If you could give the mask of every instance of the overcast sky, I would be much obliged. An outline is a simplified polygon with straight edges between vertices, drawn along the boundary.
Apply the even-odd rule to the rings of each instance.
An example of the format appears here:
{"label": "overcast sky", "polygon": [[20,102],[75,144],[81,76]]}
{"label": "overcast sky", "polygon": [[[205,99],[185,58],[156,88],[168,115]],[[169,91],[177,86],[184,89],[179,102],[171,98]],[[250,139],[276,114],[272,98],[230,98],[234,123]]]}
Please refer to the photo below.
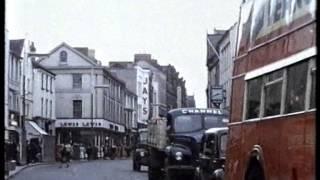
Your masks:
{"label": "overcast sky", "polygon": [[110,61],[132,61],[135,53],[148,53],[162,65],[173,64],[186,81],[187,94],[195,95],[197,107],[206,107],[206,96],[205,92],[207,81],[206,54],[206,33],[212,33],[214,28],[221,29],[227,29],[236,22],[239,12],[240,0],[44,0],[6,0],[6,27],[9,31],[9,39],[16,39],[26,37],[34,42],[38,53],[46,53],[64,41],[73,47],[78,46],[95,49],[97,58],[105,65]]}

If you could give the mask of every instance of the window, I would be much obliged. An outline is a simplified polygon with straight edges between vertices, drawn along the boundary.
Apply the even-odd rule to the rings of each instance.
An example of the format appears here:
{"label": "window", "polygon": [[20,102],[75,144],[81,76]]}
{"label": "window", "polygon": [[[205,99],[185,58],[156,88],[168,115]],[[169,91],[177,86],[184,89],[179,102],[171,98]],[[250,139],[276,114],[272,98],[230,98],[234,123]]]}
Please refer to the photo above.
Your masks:
{"label": "window", "polygon": [[41,87],[42,91],[44,88],[44,74],[42,74],[41,79],[42,86]]}
{"label": "window", "polygon": [[307,59],[284,68],[251,80],[248,80],[247,83],[246,104],[245,119],[257,118],[281,114],[285,114],[297,112],[315,108],[315,80],[316,76],[315,61],[312,59]]}
{"label": "window", "polygon": [[67,62],[68,55],[66,51],[61,51],[60,54],[60,62]]}
{"label": "window", "polygon": [[52,100],[50,100],[50,112],[49,117],[52,118]]}
{"label": "window", "polygon": [[315,90],[316,84],[316,69],[314,66],[311,70],[311,90],[310,105],[310,109],[316,108],[315,107],[315,101],[316,97],[315,94],[316,88]]}
{"label": "window", "polygon": [[261,90],[262,78],[258,78],[248,81],[247,90],[247,110],[246,119],[250,119],[259,117],[260,109],[261,94]]}
{"label": "window", "polygon": [[182,116],[177,116],[174,120],[174,126],[175,132],[180,133],[191,132],[199,130],[202,128],[201,116],[199,115],[180,115]]}
{"label": "window", "polygon": [[48,117],[48,99],[46,99],[45,110],[45,117]]}
{"label": "window", "polygon": [[280,114],[281,104],[282,83],[283,81],[283,70],[279,70],[271,73],[265,76],[264,93],[265,91],[264,100],[265,101],[264,108],[264,117],[267,116],[275,115]]}
{"label": "window", "polygon": [[82,86],[82,78],[81,74],[73,74],[73,88],[81,88]]}
{"label": "window", "polygon": [[76,118],[81,118],[82,116],[82,100],[73,100],[73,117]]}
{"label": "window", "polygon": [[53,79],[54,78],[50,77],[50,92],[52,93],[53,92],[52,89],[52,83]]}
{"label": "window", "polygon": [[41,99],[41,116],[43,116],[43,105],[44,101],[42,97]]}
{"label": "window", "polygon": [[222,157],[225,157],[226,154],[227,144],[228,135],[227,134],[223,134],[222,136],[221,134],[220,141],[220,152]]}
{"label": "window", "polygon": [[292,66],[288,68],[287,77],[286,101],[285,108],[285,113],[290,113],[304,110],[305,108],[304,103],[305,105],[306,84],[307,81],[308,63],[306,60],[305,62],[299,63]]}
{"label": "window", "polygon": [[49,76],[47,75],[46,75],[46,88],[47,92],[49,89],[48,85],[49,81],[48,83],[49,80]]}

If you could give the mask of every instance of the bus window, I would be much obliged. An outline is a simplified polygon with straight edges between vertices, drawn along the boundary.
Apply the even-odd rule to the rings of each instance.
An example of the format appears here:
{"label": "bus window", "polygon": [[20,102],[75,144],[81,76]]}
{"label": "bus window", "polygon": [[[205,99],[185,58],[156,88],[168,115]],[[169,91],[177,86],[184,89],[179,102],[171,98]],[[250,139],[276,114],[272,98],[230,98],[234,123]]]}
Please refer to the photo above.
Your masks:
{"label": "bus window", "polygon": [[316,108],[315,107],[315,99],[316,99],[315,95],[316,79],[316,71],[315,62],[314,60],[311,68],[311,90],[310,105],[310,109]]}
{"label": "bus window", "polygon": [[285,113],[291,113],[299,111],[303,111],[305,108],[304,104],[305,104],[306,85],[307,79],[308,65],[308,61],[303,61],[305,62],[298,63],[288,68],[287,75],[287,90],[286,95],[287,93],[286,100]]}
{"label": "bus window", "polygon": [[255,78],[255,79],[248,81],[247,90],[247,110],[246,119],[258,118],[259,117],[260,109],[261,89],[262,78]]}
{"label": "bus window", "polygon": [[264,85],[265,97],[264,95],[265,103],[264,116],[268,116],[280,114],[281,102],[281,97],[283,78],[283,70],[279,70],[266,75],[266,82]]}

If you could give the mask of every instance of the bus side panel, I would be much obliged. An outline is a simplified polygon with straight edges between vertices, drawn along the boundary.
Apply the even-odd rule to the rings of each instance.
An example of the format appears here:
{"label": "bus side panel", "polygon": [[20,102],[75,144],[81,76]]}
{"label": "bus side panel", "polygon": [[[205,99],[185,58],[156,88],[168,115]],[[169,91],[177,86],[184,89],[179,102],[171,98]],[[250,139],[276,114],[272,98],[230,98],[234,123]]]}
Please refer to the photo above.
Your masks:
{"label": "bus side panel", "polygon": [[233,83],[232,88],[232,93],[231,98],[232,100],[231,105],[232,103],[231,112],[230,122],[234,123],[235,122],[240,122],[242,119],[243,106],[244,88],[244,77],[240,77],[238,78],[233,80],[232,83]]}
{"label": "bus side panel", "polygon": [[248,65],[248,67],[247,72],[258,68],[272,63],[287,56],[287,47],[288,41],[287,37],[283,37],[272,43],[268,44],[262,47],[258,48],[253,51],[250,52],[248,56],[249,56],[248,61],[247,59]]}
{"label": "bus side panel", "polygon": [[314,23],[307,26],[296,31],[288,36],[289,37],[288,50],[288,55],[291,55],[298,52],[316,45],[316,24]]}
{"label": "bus side panel", "polygon": [[228,137],[227,150],[226,155],[227,153],[226,164],[226,180],[232,180],[233,177],[240,177],[240,171],[242,170],[241,166],[242,156],[241,145],[242,147],[241,140],[241,133],[242,135],[241,125],[239,124],[240,125],[235,125],[229,126],[229,132]]}
{"label": "bus side panel", "polygon": [[245,176],[245,172],[248,166],[248,162],[250,155],[251,151],[252,152],[254,145],[258,145],[259,143],[259,132],[257,126],[257,122],[250,122],[246,123],[243,123],[242,126],[242,143],[243,145],[241,149],[242,153],[242,157],[241,158],[243,159],[241,167],[242,170],[240,178]]}
{"label": "bus side panel", "polygon": [[261,146],[263,153],[263,165],[266,178],[267,179],[277,180],[281,180],[279,177],[279,167],[280,145],[280,141],[281,129],[283,121],[282,120],[278,118],[279,119],[274,119],[262,120],[258,122],[257,129],[259,140],[257,143]]}
{"label": "bus side panel", "polygon": [[306,169],[305,170],[305,176],[304,174],[305,179],[309,180],[310,179],[315,179],[315,155],[315,113],[313,112],[305,116],[305,141],[304,139],[305,147],[305,151],[304,164],[302,168]]}
{"label": "bus side panel", "polygon": [[290,116],[286,117],[286,118],[283,122],[280,144],[280,180],[302,179],[306,180],[304,176],[305,172],[303,167],[305,158],[304,138],[305,128],[305,122],[304,118],[305,114],[299,114],[301,115]]}

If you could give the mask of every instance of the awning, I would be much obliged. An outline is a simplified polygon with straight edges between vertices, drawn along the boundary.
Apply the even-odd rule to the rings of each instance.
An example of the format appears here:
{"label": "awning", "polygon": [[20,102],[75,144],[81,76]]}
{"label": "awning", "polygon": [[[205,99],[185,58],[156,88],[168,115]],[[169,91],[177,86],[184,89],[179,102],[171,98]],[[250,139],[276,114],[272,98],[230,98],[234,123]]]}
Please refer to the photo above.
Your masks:
{"label": "awning", "polygon": [[38,126],[35,122],[31,121],[25,121],[27,122],[26,125],[26,130],[28,135],[48,135],[45,131]]}

